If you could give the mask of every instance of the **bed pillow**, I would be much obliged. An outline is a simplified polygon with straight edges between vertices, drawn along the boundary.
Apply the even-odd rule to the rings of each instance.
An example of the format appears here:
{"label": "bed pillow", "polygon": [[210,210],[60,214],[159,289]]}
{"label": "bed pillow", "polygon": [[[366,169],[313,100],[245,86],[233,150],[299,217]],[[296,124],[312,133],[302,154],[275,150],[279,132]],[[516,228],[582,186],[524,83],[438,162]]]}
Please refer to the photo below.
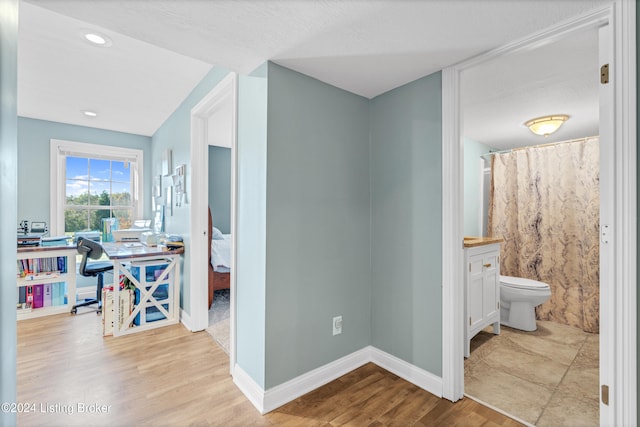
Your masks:
{"label": "bed pillow", "polygon": [[214,240],[222,240],[224,239],[223,235],[220,230],[215,227],[212,227],[211,239]]}

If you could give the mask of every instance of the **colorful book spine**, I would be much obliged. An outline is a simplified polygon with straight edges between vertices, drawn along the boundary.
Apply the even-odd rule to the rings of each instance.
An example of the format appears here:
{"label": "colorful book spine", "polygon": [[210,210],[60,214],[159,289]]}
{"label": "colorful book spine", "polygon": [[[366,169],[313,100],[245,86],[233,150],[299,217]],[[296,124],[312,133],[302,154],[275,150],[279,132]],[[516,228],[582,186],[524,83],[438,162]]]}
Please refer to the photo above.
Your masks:
{"label": "colorful book spine", "polygon": [[34,298],[33,293],[33,286],[30,285],[30,286],[25,287],[27,288],[26,293],[26,299],[27,307],[33,307],[33,302]]}
{"label": "colorful book spine", "polygon": [[43,307],[48,307],[52,306],[52,285],[54,285],[49,283],[43,285]]}
{"label": "colorful book spine", "polygon": [[52,305],[55,306],[63,305],[64,303],[64,288],[62,283],[53,283],[52,286]]}
{"label": "colorful book spine", "polygon": [[34,285],[33,288],[33,303],[32,307],[35,308],[39,308],[43,307],[43,286],[44,285],[40,284],[38,285]]}

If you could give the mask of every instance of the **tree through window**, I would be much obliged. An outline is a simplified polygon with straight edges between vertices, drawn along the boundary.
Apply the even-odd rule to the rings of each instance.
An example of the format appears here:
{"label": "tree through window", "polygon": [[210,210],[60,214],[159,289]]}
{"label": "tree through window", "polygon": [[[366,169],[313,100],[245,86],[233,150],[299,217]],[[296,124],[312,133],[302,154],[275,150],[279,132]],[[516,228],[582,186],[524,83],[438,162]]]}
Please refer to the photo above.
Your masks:
{"label": "tree through window", "polygon": [[73,234],[80,231],[103,231],[103,219],[112,218],[117,219],[119,229],[130,228],[134,220],[141,218],[142,210],[140,199],[142,192],[140,176],[142,172],[142,159],[143,155],[142,150],[67,141],[52,140],[52,175],[52,207],[51,216],[52,232],[59,234]]}
{"label": "tree through window", "polygon": [[87,230],[102,230],[102,220],[108,218],[118,218],[119,228],[130,228],[132,219],[131,172],[128,162],[77,157],[68,156],[66,162],[65,217],[65,233]]}

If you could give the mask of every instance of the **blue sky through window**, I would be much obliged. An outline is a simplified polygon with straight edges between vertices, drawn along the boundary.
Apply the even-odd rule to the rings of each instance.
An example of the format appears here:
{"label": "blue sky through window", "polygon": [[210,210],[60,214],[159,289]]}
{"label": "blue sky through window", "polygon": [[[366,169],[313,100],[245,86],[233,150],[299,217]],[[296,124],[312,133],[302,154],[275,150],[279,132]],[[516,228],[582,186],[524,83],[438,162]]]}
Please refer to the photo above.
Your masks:
{"label": "blue sky through window", "polygon": [[76,196],[84,194],[88,191],[90,180],[91,194],[101,194],[104,190],[108,193],[130,193],[131,189],[131,185],[130,170],[128,162],[81,158],[68,156],[66,159],[66,196]]}

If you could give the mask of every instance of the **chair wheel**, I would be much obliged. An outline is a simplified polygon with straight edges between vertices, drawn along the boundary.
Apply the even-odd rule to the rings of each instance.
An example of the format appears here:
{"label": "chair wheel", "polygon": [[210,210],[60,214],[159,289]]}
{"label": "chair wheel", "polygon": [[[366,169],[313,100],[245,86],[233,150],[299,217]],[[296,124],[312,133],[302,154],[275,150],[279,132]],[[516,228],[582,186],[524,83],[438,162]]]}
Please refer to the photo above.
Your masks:
{"label": "chair wheel", "polygon": [[99,310],[97,310],[96,313],[97,315],[101,315],[102,311],[101,309]]}
{"label": "chair wheel", "polygon": [[73,315],[77,314],[77,308],[72,308],[70,312],[70,314],[75,314]]}

